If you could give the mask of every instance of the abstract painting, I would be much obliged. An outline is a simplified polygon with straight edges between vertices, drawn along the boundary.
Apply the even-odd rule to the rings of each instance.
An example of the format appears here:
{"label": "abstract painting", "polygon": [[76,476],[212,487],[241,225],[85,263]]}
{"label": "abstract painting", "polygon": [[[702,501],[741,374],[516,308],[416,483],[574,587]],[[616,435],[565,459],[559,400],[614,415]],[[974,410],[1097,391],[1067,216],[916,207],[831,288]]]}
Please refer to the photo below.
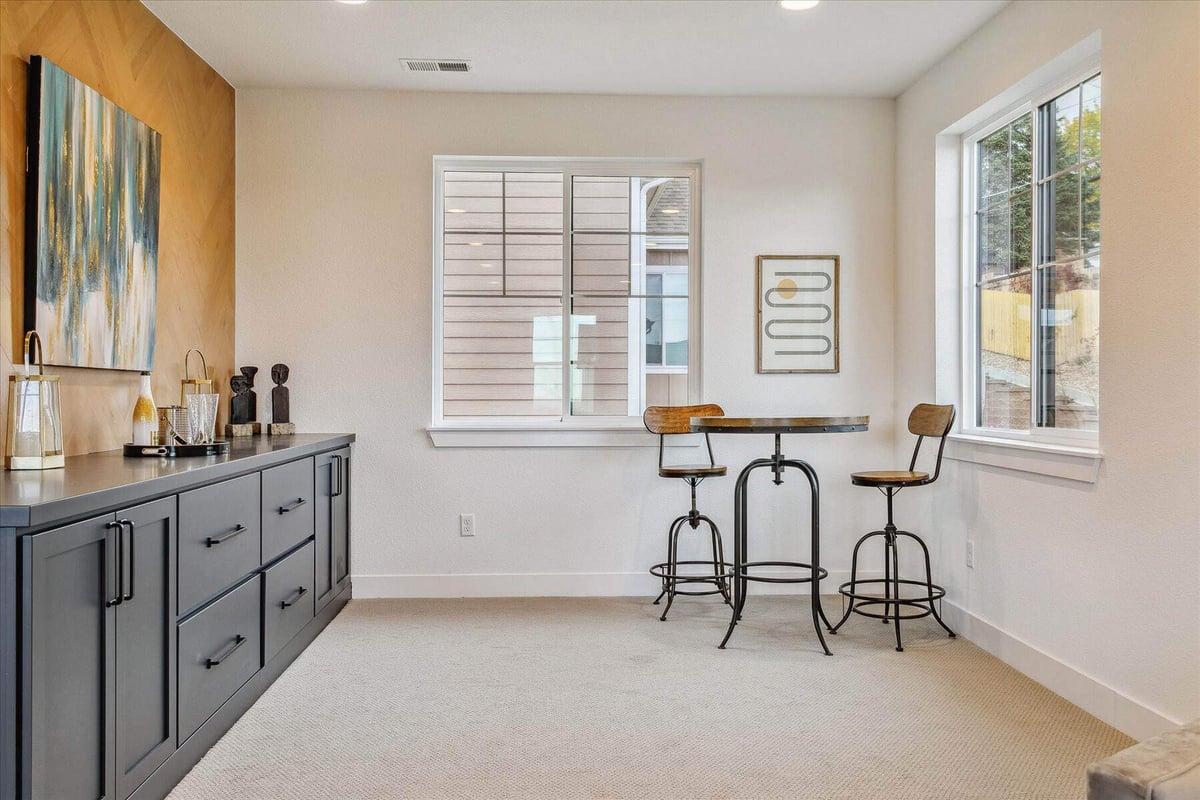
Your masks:
{"label": "abstract painting", "polygon": [[161,145],[161,135],[43,57],[32,56],[29,71],[28,139],[29,155],[26,196],[25,328],[38,330],[44,344],[46,364],[125,370],[151,370],[155,339]]}
{"label": "abstract painting", "polygon": [[839,256],[769,255],[757,257],[757,344],[759,373],[835,373],[839,371],[838,318]]}

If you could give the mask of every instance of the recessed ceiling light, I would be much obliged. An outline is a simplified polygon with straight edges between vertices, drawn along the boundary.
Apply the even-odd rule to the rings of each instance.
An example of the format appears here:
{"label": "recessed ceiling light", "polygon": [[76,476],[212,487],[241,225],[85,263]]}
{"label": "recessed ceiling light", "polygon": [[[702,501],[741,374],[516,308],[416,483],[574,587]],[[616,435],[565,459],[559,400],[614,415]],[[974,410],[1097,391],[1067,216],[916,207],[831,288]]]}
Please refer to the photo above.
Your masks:
{"label": "recessed ceiling light", "polygon": [[647,242],[645,247],[657,247],[658,243],[651,242]]}
{"label": "recessed ceiling light", "polygon": [[481,242],[468,242],[468,245],[474,247],[480,247],[484,244]]}
{"label": "recessed ceiling light", "polygon": [[663,209],[662,212],[664,214],[679,214],[681,210],[677,209]]}
{"label": "recessed ceiling light", "polygon": [[801,11],[813,9],[818,5],[820,0],[780,0],[779,4],[784,10],[793,11]]}
{"label": "recessed ceiling light", "polygon": [[462,213],[466,213],[465,209],[457,208],[450,208],[452,209],[447,209],[447,213],[451,213],[455,214]]}
{"label": "recessed ceiling light", "polygon": [[495,266],[491,263],[482,263],[479,265],[483,268],[489,269]]}

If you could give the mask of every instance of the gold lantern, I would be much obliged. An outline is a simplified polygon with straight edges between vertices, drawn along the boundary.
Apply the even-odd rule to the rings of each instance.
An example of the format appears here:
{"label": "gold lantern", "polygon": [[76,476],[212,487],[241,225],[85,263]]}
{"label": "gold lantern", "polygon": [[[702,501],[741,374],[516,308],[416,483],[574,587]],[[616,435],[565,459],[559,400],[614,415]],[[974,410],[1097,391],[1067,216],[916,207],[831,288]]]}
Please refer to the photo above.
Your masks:
{"label": "gold lantern", "polygon": [[[187,396],[197,394],[213,394],[213,382],[209,377],[206,359],[200,350],[192,348],[185,355],[185,376],[181,383],[180,406],[187,408]],[[188,360],[193,351],[200,356],[202,364],[201,379],[190,379]]]}
{"label": "gold lantern", "polygon": [[[24,374],[12,374],[9,379],[9,412],[7,424],[5,467],[11,470],[63,468],[65,464],[63,449],[59,387],[59,377],[44,375],[41,341],[36,331],[28,331],[24,341]],[[37,375],[32,374],[31,353],[34,344],[37,349]]]}

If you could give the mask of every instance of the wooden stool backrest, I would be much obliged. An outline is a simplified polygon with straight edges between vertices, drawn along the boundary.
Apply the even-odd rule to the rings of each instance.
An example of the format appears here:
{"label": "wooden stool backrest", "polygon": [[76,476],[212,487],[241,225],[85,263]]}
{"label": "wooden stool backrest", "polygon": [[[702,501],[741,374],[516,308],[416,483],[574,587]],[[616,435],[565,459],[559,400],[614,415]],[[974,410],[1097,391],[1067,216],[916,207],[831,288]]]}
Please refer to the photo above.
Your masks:
{"label": "wooden stool backrest", "polygon": [[936,405],[923,403],[916,405],[910,414],[908,422],[908,429],[911,433],[919,436],[940,438],[949,432],[955,418],[955,407],[951,405]]}
{"label": "wooden stool backrest", "polygon": [[724,416],[724,410],[717,404],[704,404],[702,405],[676,406],[651,406],[646,409],[643,416],[643,422],[649,432],[660,435],[666,435],[690,433],[690,418],[698,417]]}
{"label": "wooden stool backrest", "polygon": [[922,441],[926,437],[940,439],[934,473],[926,483],[931,483],[939,477],[946,437],[952,428],[956,414],[955,407],[951,405],[921,404],[916,405],[910,414],[908,422],[908,430],[918,437],[908,471],[914,471]]}
{"label": "wooden stool backrest", "polygon": [[[717,404],[703,404],[684,406],[651,406],[646,409],[643,416],[643,422],[649,432],[659,435],[659,470],[663,467],[664,446],[665,436],[691,433],[690,422],[691,417],[701,417],[724,416],[724,410]],[[716,465],[708,434],[704,433],[705,442],[709,457],[710,465]]]}

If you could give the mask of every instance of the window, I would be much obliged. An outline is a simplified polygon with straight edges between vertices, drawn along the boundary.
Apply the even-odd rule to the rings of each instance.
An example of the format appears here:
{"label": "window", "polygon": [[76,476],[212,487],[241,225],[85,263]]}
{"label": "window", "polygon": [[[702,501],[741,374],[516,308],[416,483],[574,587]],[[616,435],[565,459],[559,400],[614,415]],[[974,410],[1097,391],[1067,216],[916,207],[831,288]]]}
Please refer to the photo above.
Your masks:
{"label": "window", "polygon": [[693,358],[698,324],[691,314],[698,283],[695,228],[699,171],[695,164],[534,159],[436,158],[435,275],[437,312],[434,424],[511,427],[632,426],[648,404],[688,404],[698,394]]}
{"label": "window", "polygon": [[1027,102],[964,139],[964,163],[968,165],[964,240],[966,244],[964,385],[965,431],[1032,440],[1072,442],[1095,440],[1099,427],[1100,170],[1101,76],[1096,70]]}

